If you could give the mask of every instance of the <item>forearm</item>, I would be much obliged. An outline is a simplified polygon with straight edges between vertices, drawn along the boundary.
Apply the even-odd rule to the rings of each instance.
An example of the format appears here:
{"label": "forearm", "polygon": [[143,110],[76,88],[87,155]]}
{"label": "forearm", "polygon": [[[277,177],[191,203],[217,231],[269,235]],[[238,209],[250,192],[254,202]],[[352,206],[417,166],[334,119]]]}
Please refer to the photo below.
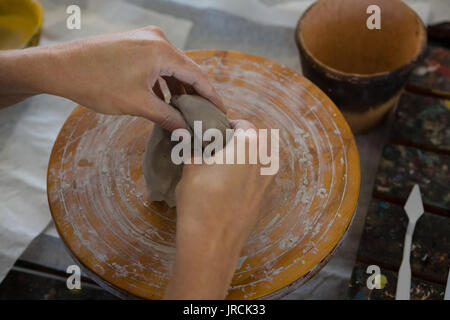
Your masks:
{"label": "forearm", "polygon": [[240,252],[244,242],[239,235],[215,229],[206,229],[202,226],[195,225],[187,223],[179,223],[177,230],[177,248],[171,280],[166,290],[165,299],[223,299],[225,298],[233,276],[236,267]]}
{"label": "forearm", "polygon": [[78,53],[76,43],[68,43],[59,45],[31,48],[19,50],[0,51],[0,107],[5,107],[31,96],[44,93],[66,97],[75,101],[77,97],[73,94],[75,85],[72,78],[77,73],[70,69],[73,67],[77,72],[80,67],[73,66],[73,57]]}
{"label": "forearm", "polygon": [[34,48],[32,49],[4,51],[0,52],[0,107],[4,107],[17,102],[29,96],[40,93],[36,84],[39,73],[39,68],[41,68],[46,56],[45,51],[40,48]]}

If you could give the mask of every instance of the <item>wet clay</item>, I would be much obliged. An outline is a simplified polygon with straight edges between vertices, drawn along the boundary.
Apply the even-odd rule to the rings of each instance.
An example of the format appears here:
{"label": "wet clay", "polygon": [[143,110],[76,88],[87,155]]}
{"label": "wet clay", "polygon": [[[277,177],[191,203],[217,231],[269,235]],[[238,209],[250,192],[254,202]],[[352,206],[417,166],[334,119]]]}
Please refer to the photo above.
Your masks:
{"label": "wet clay", "polygon": [[[143,171],[147,187],[149,200],[154,201],[164,201],[170,208],[176,205],[175,189],[181,177],[183,164],[176,165],[171,158],[171,152],[173,147],[180,142],[171,140],[171,133],[157,125],[155,125],[149,138],[144,156]],[[208,100],[196,95],[181,95],[172,97],[170,104],[180,111],[189,127],[192,137],[201,140],[201,137],[194,137],[194,121],[201,121],[202,125],[202,135],[207,130],[211,128],[215,128],[220,130],[225,143],[226,129],[230,128],[229,124],[224,113]],[[208,141],[203,147],[212,142]]]}

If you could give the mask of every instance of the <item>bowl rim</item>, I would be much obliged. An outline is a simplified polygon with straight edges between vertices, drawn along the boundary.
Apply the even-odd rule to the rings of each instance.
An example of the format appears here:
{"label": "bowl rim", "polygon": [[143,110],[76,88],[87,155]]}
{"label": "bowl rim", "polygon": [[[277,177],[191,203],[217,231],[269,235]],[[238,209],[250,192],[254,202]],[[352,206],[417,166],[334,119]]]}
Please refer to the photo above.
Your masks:
{"label": "bowl rim", "polygon": [[296,24],[295,33],[295,41],[299,50],[305,54],[311,60],[329,73],[329,75],[335,78],[363,78],[367,79],[372,78],[379,78],[386,77],[387,75],[400,72],[421,59],[424,54],[427,44],[427,32],[424,23],[418,14],[410,7],[402,1],[397,1],[407,9],[414,14],[422,30],[423,37],[422,38],[422,42],[414,57],[407,62],[394,69],[368,74],[343,72],[322,62],[313,55],[305,44],[301,31],[300,26],[302,22],[308,13],[319,2],[326,1],[328,0],[318,0],[310,5],[303,13]]}
{"label": "bowl rim", "polygon": [[30,12],[35,19],[36,19],[36,23],[34,23],[34,25],[29,37],[26,38],[22,46],[19,46],[15,48],[8,49],[6,50],[22,49],[26,48],[30,45],[30,41],[40,32],[43,24],[43,10],[42,6],[38,0],[21,0],[22,5],[23,3],[23,8],[22,12]]}
{"label": "bowl rim", "polygon": [[27,39],[25,46],[28,46],[29,43],[35,35],[39,33],[42,27],[43,21],[43,11],[42,6],[38,0],[28,0],[29,5],[28,8],[35,8],[35,10],[32,10],[37,19],[37,22],[31,36]]}

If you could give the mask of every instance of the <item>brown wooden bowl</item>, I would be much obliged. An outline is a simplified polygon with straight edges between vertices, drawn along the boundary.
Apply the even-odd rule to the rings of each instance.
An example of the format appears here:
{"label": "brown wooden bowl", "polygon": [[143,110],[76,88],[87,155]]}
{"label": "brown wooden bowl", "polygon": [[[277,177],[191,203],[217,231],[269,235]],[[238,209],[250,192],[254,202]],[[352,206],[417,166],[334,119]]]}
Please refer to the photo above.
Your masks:
{"label": "brown wooden bowl", "polygon": [[[318,0],[304,13],[297,25],[295,37],[300,54],[303,74],[325,92],[339,107],[354,132],[361,132],[371,128],[380,121],[383,117],[396,103],[411,71],[422,56],[426,45],[426,31],[422,22],[418,15],[400,0]],[[381,29],[367,29],[366,22],[369,16],[366,12],[368,5],[378,5],[381,10]]]}
{"label": "brown wooden bowl", "polygon": [[[291,70],[267,59],[239,52],[209,50],[187,51],[190,57],[205,69],[228,108],[229,119],[247,119],[260,128],[280,128],[280,169],[274,183],[275,197],[268,197],[261,219],[241,252],[240,264],[234,275],[228,298],[235,299],[274,298],[282,296],[303,283],[319,270],[331,256],[348,228],[355,210],[360,186],[360,170],[357,148],[351,131],[340,112],[326,95],[308,80]],[[58,232],[74,257],[103,286],[121,296],[160,299],[168,282],[175,249],[176,212],[160,203],[149,201],[146,197],[146,188],[142,172],[142,163],[145,146],[153,124],[139,117],[101,115],[80,106],[71,114],[58,135],[49,161],[47,190],[50,207]]]}

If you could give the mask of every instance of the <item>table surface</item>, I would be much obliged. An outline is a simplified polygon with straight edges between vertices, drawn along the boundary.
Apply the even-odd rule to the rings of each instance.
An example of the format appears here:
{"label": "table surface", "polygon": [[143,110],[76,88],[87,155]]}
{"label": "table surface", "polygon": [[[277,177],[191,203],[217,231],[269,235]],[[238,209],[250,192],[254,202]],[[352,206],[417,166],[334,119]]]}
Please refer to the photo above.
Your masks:
{"label": "table surface", "polygon": [[[264,25],[214,9],[200,10],[171,2],[135,0],[129,2],[148,9],[192,20],[194,24],[187,41],[186,49],[210,48],[241,51],[266,57],[283,64],[296,71],[301,72],[299,59],[294,39],[294,30],[290,28]],[[386,121],[370,132],[355,137],[359,151],[362,175],[360,195],[354,221],[341,247],[327,265],[312,279],[296,291],[285,297],[287,299],[346,299],[349,280],[351,276],[362,230],[372,195],[375,177],[383,146],[387,140],[393,119],[392,112]],[[82,290],[76,291],[68,291],[66,285],[66,268],[74,263],[60,239],[42,233],[35,239],[21,257],[0,286],[0,298],[28,298],[41,299],[50,298],[99,299],[114,299],[115,297],[106,292],[87,277],[83,277]]]}
{"label": "table surface", "polygon": [[[422,300],[426,299],[443,300],[450,266],[450,139],[450,75],[448,71],[450,66],[450,48],[443,43],[439,43],[430,38],[424,59],[414,71],[395,111],[395,125],[392,129],[389,140],[384,147],[376,176],[372,200],[370,204],[349,288],[349,299],[368,299],[387,300],[395,298],[397,278],[403,254],[404,238],[408,222],[403,206],[414,185],[419,186],[425,212],[418,221],[413,234],[410,260],[412,277],[411,282],[411,299]],[[384,286],[376,290],[369,290],[366,285],[369,275],[366,271],[369,265],[377,265],[384,278]]]}

